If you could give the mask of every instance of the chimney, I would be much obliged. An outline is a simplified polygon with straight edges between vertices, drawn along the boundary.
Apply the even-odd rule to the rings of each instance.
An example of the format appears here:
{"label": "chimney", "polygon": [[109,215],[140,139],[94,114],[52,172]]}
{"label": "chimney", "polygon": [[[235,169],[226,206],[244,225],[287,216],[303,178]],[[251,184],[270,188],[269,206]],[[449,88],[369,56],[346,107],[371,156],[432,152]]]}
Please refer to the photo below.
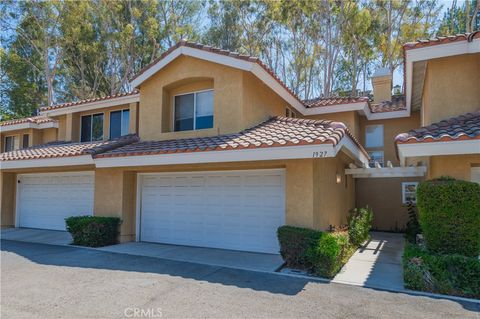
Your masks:
{"label": "chimney", "polygon": [[374,99],[373,103],[379,103],[385,101],[392,101],[392,75],[389,68],[378,68],[373,75],[371,79],[372,81]]}

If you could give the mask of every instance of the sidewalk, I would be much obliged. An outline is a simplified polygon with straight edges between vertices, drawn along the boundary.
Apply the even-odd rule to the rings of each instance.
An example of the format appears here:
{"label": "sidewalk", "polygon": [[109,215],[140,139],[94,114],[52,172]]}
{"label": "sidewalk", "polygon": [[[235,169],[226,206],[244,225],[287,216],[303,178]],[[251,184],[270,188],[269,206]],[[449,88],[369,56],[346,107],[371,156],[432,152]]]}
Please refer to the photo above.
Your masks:
{"label": "sidewalk", "polygon": [[384,289],[400,291],[404,289],[403,283],[402,257],[404,246],[404,239],[403,234],[376,232],[371,232],[372,239],[359,248],[332,281],[332,282]]}

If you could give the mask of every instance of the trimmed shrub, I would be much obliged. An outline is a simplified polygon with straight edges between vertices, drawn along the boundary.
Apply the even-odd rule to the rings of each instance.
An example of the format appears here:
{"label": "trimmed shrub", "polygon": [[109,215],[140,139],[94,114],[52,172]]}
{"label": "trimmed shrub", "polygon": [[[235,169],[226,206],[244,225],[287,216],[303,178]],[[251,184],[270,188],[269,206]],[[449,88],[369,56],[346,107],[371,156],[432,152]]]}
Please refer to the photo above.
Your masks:
{"label": "trimmed shrub", "polygon": [[280,251],[282,256],[288,267],[307,270],[315,274],[323,277],[332,278],[338,272],[355,250],[355,246],[350,245],[348,238],[348,232],[341,232],[327,233],[304,228],[288,226],[281,226],[277,232],[280,245]]}
{"label": "trimmed shrub", "polygon": [[447,178],[442,178],[420,183],[417,189],[417,205],[419,212],[419,221],[425,240],[428,249],[433,252],[447,254],[458,254],[473,257],[477,257],[480,252],[480,185],[475,183]]}
{"label": "trimmed shrub", "polygon": [[313,266],[313,272],[317,275],[328,278],[333,278],[338,272],[355,250],[356,247],[349,245],[348,232],[339,232],[335,233],[323,233],[316,243],[308,250],[307,255],[310,262]]}
{"label": "trimmed shrub", "polygon": [[369,232],[372,226],[373,214],[372,210],[368,207],[364,208],[356,208],[351,210],[348,217],[348,233],[350,242],[352,245],[359,246],[363,243],[370,238]]}
{"label": "trimmed shrub", "polygon": [[422,249],[415,245],[407,244],[403,257],[404,277],[405,287],[410,289],[474,298],[480,298],[480,259],[458,255],[444,255],[434,254]]}
{"label": "trimmed shrub", "polygon": [[69,231],[72,236],[74,245],[93,247],[99,247],[116,244],[119,233],[119,226],[121,223],[121,219],[114,217],[88,216],[73,216],[65,219],[67,227],[67,231]]}
{"label": "trimmed shrub", "polygon": [[309,261],[307,257],[307,252],[309,248],[315,244],[321,235],[320,231],[304,228],[289,226],[282,226],[277,229],[277,234],[280,246],[280,251],[281,255],[288,267],[310,270],[313,266]]}

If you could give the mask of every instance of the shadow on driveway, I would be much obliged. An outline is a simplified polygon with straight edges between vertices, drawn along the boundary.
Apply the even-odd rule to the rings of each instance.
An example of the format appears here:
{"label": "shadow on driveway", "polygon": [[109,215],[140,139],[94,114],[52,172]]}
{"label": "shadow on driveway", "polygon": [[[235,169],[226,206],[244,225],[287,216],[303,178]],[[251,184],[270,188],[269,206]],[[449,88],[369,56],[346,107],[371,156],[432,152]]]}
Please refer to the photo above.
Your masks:
{"label": "shadow on driveway", "polygon": [[150,257],[126,255],[81,248],[2,240],[1,245],[1,250],[19,255],[35,263],[45,265],[86,268],[107,270],[137,272],[142,273],[154,273],[163,275],[174,276],[220,284],[252,289],[258,291],[265,291],[276,294],[295,295],[302,291],[309,280],[300,278],[295,278],[272,274],[214,266],[205,265],[188,262],[182,262]]}

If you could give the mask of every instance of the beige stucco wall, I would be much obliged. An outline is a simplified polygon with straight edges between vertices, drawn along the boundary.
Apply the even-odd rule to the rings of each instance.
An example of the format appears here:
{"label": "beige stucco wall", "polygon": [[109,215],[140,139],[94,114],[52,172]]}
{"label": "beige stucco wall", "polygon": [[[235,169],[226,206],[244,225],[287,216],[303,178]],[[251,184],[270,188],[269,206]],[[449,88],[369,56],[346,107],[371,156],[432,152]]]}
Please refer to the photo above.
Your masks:
{"label": "beige stucco wall", "polygon": [[[217,64],[189,57],[181,56],[173,61],[141,85],[140,90],[139,131],[140,138],[144,140],[156,140],[222,134],[240,131],[241,123],[242,89],[242,71]],[[164,91],[195,82],[202,82],[208,79],[213,82],[214,94],[214,128],[194,131],[174,132],[166,133],[170,130],[161,115],[169,113],[162,109],[170,105],[169,100]]]}
{"label": "beige stucco wall", "polygon": [[424,179],[420,177],[413,177],[405,178],[364,178],[356,179],[356,203],[357,207],[364,207],[369,206],[374,212],[373,228],[377,230],[390,231],[399,231],[404,230],[408,219],[407,208],[402,202],[402,182],[418,182]]}
{"label": "beige stucco wall", "polygon": [[480,154],[476,155],[461,155],[439,156],[434,156],[430,157],[428,173],[428,179],[437,178],[443,176],[449,176],[458,179],[470,181],[471,179],[471,167],[476,167],[480,166]]}
{"label": "beige stucco wall", "polygon": [[[222,134],[235,133],[255,125],[274,115],[285,115],[285,108],[288,104],[251,73],[191,57],[181,56],[173,61],[142,84],[140,88],[140,96],[139,135],[142,140],[159,140],[208,136]],[[193,131],[173,132],[173,114],[172,107],[174,95],[207,89],[214,89],[214,123],[213,128]]]}
{"label": "beige stucco wall", "polygon": [[422,126],[437,122],[455,116],[469,112],[480,110],[480,53],[475,53],[428,60],[423,93],[422,122]]}
{"label": "beige stucco wall", "polygon": [[391,119],[369,121],[367,118],[362,116],[360,119],[360,135],[359,139],[361,144],[365,146],[365,126],[372,125],[384,124],[384,148],[366,148],[367,151],[382,150],[384,151],[384,157],[385,165],[389,159],[394,166],[399,166],[399,161],[397,157],[395,143],[394,145],[394,140],[397,135],[401,133],[407,132],[412,129],[419,128],[420,126],[420,116],[419,112],[412,112],[410,117],[397,118]]}
{"label": "beige stucco wall", "polygon": [[14,210],[15,206],[15,195],[16,177],[15,173],[11,173],[5,172],[0,171],[0,227],[13,227],[15,224]]}
{"label": "beige stucco wall", "polygon": [[[314,185],[314,217],[313,228],[321,230],[328,230],[330,225],[337,227],[347,224],[347,216],[349,211],[355,207],[355,185],[352,177],[345,175],[345,169],[352,161],[342,154],[336,158],[328,158],[314,161],[313,179]],[[337,174],[340,179],[337,183]]]}
{"label": "beige stucco wall", "polygon": [[354,136],[358,139],[360,138],[360,118],[359,114],[355,111],[346,111],[348,112],[343,112],[324,114],[308,116],[306,118],[318,120],[328,120],[340,122],[344,123]]}
{"label": "beige stucco wall", "polygon": [[[288,103],[273,91],[263,82],[250,72],[243,72],[243,115],[242,128],[248,128],[256,125],[264,121],[273,116],[285,116],[287,107],[289,107]],[[292,110],[295,110],[291,107]]]}

